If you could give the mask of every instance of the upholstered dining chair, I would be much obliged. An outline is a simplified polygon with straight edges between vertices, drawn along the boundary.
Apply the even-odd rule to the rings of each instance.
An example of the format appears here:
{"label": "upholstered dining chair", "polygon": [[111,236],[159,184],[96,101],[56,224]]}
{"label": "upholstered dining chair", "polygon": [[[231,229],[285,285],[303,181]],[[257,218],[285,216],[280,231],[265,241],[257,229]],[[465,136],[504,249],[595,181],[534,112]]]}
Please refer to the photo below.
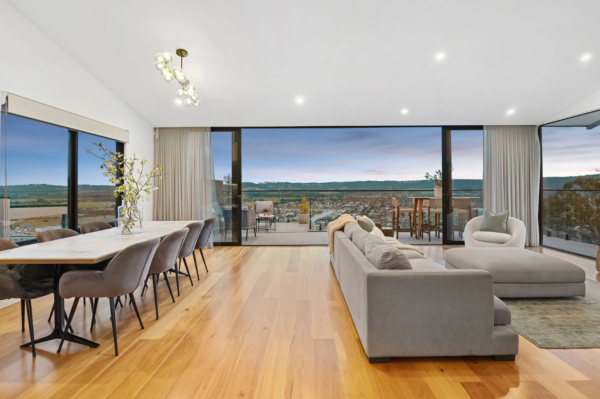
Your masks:
{"label": "upholstered dining chair", "polygon": [[110,224],[105,222],[98,221],[96,222],[91,222],[83,224],[80,226],[81,234],[87,234],[95,232],[113,228]]}
{"label": "upholstered dining chair", "polygon": [[[21,307],[22,331],[24,331],[24,315],[26,310],[28,322],[32,351],[32,355],[36,357],[35,341],[33,321],[31,300],[45,296],[53,293],[54,289],[53,278],[44,275],[44,267],[36,265],[0,265],[0,300],[5,299],[21,299]],[[6,239],[0,239],[0,251],[17,248],[18,245]]]}
{"label": "upholstered dining chair", "polygon": [[[208,269],[202,250],[204,248],[208,245],[213,229],[213,227],[216,221],[216,218],[209,218],[204,221],[204,225],[196,243],[195,248],[198,249],[202,257],[203,262],[205,266],[206,271],[208,274]],[[199,276],[195,251],[193,253],[193,258],[195,263],[197,274],[199,280]]]}
{"label": "upholstered dining chair", "polygon": [[[73,230],[69,229],[57,229],[53,230],[48,230],[37,234],[37,241],[40,243],[48,242],[79,235],[79,233]],[[90,269],[95,270],[102,270],[105,266],[105,262],[97,265],[68,265],[66,270],[86,270]],[[49,316],[48,321],[49,323],[51,321],[53,314],[55,310],[54,305]],[[89,303],[93,307],[94,303]],[[85,303],[85,297],[84,299],[84,305]]]}
{"label": "upholstered dining chair", "polygon": [[159,245],[154,256],[147,276],[152,278],[154,289],[154,294],[156,313],[156,319],[159,320],[158,299],[157,287],[158,283],[158,277],[163,274],[173,302],[176,302],[168,279],[167,272],[172,269],[180,253],[182,246],[189,231],[187,227],[172,233],[163,239]]}
{"label": "upholstered dining chair", "polygon": [[179,276],[179,271],[181,268],[181,262],[183,261],[189,278],[192,286],[193,286],[193,281],[187,263],[186,258],[194,252],[198,239],[205,224],[204,221],[200,221],[194,222],[186,226],[189,230],[181,248],[178,258],[179,258],[179,264],[176,268],[176,281],[178,293],[180,297]]}
{"label": "upholstered dining chair", "polygon": [[59,293],[64,299],[74,298],[67,324],[60,344],[57,353],[61,352],[67,330],[71,325],[80,298],[84,297],[103,298],[109,298],[115,353],[118,357],[118,348],[115,305],[115,298],[124,295],[129,295],[142,329],[144,328],[134,297],[132,293],[145,279],[161,239],[157,238],[129,246],[117,254],[103,271],[87,270],[71,271],[62,275],[59,284]]}
{"label": "upholstered dining chair", "polygon": [[56,240],[76,236],[80,234],[75,231],[70,229],[55,229],[53,230],[48,230],[37,234],[37,239],[39,243],[42,243]]}

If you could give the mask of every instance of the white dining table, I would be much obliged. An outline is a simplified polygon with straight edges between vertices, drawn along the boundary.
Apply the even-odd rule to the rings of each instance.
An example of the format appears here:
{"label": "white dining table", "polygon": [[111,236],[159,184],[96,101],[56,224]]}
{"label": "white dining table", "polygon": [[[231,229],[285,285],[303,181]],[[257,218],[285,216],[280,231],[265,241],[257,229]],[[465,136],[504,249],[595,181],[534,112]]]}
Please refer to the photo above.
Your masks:
{"label": "white dining table", "polygon": [[[65,326],[64,321],[64,301],[59,293],[59,281],[64,271],[61,265],[70,264],[95,264],[112,258],[122,250],[134,244],[157,238],[162,238],[189,225],[192,221],[150,221],[143,224],[144,231],[138,234],[126,235],[119,234],[118,228],[113,228],[92,233],[79,235],[48,242],[34,244],[4,251],[0,251],[0,264],[27,264],[54,265],[54,300],[55,306],[53,331],[49,335],[35,340],[36,345],[40,343],[62,338]],[[95,348],[99,346],[99,344],[69,332],[66,333],[65,340]],[[22,347],[30,346],[31,342],[22,345]]]}

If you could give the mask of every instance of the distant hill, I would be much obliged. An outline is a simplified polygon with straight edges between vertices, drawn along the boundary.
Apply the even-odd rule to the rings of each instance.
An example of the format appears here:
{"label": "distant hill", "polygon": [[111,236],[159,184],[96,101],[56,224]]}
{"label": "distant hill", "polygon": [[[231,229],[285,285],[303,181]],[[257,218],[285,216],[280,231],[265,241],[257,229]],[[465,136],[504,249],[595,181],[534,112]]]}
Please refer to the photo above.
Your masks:
{"label": "distant hill", "polygon": [[[242,182],[243,190],[247,191],[276,190],[390,190],[413,189],[433,189],[435,185],[431,182],[426,180],[398,181],[361,181],[339,182],[309,183],[269,182],[258,183]],[[482,188],[482,179],[457,179],[453,181],[453,189],[458,190],[476,190]]]}
{"label": "distant hill", "polygon": [[585,177],[598,176],[596,175],[587,175],[585,176],[569,176],[549,177],[545,177],[543,183],[543,188],[552,190],[559,189],[563,189],[565,183],[573,181],[579,177]]}

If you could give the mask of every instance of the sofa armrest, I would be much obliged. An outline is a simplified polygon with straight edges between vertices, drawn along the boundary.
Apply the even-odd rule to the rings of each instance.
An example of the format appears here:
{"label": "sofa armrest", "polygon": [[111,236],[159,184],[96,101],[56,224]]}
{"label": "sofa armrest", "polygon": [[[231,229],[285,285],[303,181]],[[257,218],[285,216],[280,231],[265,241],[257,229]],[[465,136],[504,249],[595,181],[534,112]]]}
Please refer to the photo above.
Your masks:
{"label": "sofa armrest", "polygon": [[485,271],[473,270],[454,270],[425,272],[385,270],[367,273],[367,293],[366,326],[367,344],[365,350],[369,357],[412,356],[451,356],[468,354],[475,355],[487,354],[490,349],[494,325],[493,285],[491,273]]}

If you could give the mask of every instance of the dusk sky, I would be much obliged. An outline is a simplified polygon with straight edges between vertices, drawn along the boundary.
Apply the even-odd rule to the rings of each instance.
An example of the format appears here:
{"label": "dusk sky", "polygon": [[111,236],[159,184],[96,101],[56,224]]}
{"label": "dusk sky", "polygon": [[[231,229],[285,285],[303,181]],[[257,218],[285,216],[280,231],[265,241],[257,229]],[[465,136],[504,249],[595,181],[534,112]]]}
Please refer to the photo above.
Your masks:
{"label": "dusk sky", "polygon": [[[9,115],[7,127],[8,163],[8,185],[34,184],[67,185],[68,181],[68,133],[67,129]],[[80,184],[92,184],[97,185],[112,184],[104,177],[100,168],[101,161],[90,154],[86,154],[86,148],[92,148],[92,141],[97,142],[101,140],[104,145],[114,148],[116,144],[114,140],[103,139],[89,134],[79,133],[79,168],[78,172]],[[0,158],[2,162],[2,170],[4,170],[4,138]],[[4,172],[0,178],[4,185]]]}
{"label": "dusk sky", "polygon": [[543,172],[544,176],[574,176],[595,174],[597,169],[600,169],[600,154],[598,150],[600,147],[600,126],[588,131],[585,127],[546,127],[542,129],[543,151]]}
{"label": "dusk sky", "polygon": [[[307,129],[244,129],[242,133],[242,175],[245,182],[275,181],[280,182],[320,182],[374,180],[421,180],[427,172],[432,173],[441,168],[441,128],[432,127],[413,128],[329,128]],[[453,134],[453,156],[454,174],[455,178],[482,179],[482,131],[461,131]],[[223,175],[231,172],[231,133],[214,133],[213,138],[213,157],[215,161],[215,177],[221,180]]]}

